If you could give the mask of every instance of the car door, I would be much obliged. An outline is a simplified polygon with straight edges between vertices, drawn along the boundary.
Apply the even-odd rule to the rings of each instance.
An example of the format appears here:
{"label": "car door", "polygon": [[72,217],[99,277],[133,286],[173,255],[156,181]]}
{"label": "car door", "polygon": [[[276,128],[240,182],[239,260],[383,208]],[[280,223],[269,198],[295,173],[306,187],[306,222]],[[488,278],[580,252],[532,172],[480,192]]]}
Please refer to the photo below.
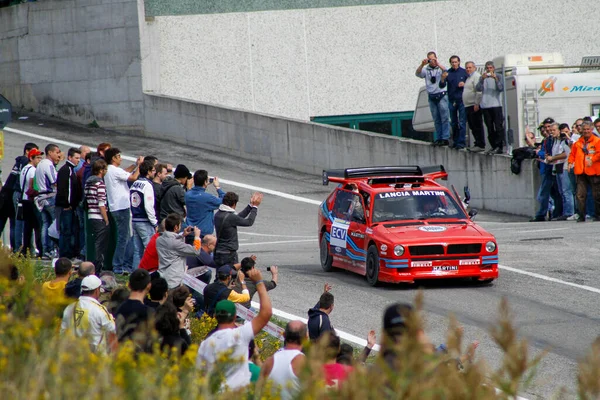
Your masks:
{"label": "car door", "polygon": [[352,191],[341,189],[337,192],[332,211],[334,219],[331,226],[330,239],[330,252],[333,257],[333,261],[336,266],[362,273],[364,270],[364,264],[366,260],[366,253],[364,250],[365,226],[366,222],[364,210],[364,204],[360,195]]}

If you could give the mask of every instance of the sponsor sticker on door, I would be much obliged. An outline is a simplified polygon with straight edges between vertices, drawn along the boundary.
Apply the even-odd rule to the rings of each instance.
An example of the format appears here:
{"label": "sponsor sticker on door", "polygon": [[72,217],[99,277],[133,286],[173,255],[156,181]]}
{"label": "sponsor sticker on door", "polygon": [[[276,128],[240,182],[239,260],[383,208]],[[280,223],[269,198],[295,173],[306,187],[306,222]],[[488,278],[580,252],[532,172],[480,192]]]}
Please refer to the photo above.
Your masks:
{"label": "sponsor sticker on door", "polygon": [[336,219],[332,225],[331,230],[330,238],[330,242],[331,246],[340,247],[338,248],[346,249],[347,236],[349,225],[346,221]]}

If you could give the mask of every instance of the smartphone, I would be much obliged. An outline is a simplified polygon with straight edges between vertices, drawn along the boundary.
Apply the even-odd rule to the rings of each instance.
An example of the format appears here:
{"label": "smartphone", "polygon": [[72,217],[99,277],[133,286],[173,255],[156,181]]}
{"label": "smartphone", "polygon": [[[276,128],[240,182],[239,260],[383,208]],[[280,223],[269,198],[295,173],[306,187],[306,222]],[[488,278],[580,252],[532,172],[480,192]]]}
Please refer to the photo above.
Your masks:
{"label": "smartphone", "polygon": [[266,268],[269,273],[271,271],[271,267],[270,266]]}
{"label": "smartphone", "polygon": [[212,184],[214,182],[214,178],[213,177],[209,177],[209,184]]}

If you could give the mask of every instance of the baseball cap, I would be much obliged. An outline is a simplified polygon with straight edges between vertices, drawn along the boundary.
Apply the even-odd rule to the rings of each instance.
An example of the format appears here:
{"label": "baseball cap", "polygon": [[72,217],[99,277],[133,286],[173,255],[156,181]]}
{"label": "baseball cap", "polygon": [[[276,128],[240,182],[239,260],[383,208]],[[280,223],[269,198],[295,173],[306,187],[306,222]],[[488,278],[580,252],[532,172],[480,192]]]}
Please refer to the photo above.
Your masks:
{"label": "baseball cap", "polygon": [[412,306],[408,304],[404,303],[397,303],[391,305],[386,308],[383,319],[383,328],[388,334],[393,336],[402,334],[406,326],[406,318],[413,310]]}
{"label": "baseball cap", "polygon": [[43,156],[44,154],[44,152],[42,152],[38,149],[34,148],[30,150],[28,154],[28,157],[31,158],[38,156]]}
{"label": "baseball cap", "polygon": [[174,176],[176,179],[179,178],[183,178],[187,177],[188,179],[192,179],[192,175],[190,171],[185,165],[181,164],[178,164],[174,172]]}
{"label": "baseball cap", "polygon": [[555,123],[555,120],[553,118],[547,117],[549,118],[544,119],[542,123],[543,124],[551,124]]}
{"label": "baseball cap", "polygon": [[217,275],[222,276],[233,275],[235,270],[234,268],[229,265],[224,265],[220,267],[219,267],[217,271]]}
{"label": "baseball cap", "polygon": [[221,300],[216,304],[215,311],[215,316],[217,315],[233,317],[236,313],[236,309],[235,305],[232,301],[226,300]]}
{"label": "baseball cap", "polygon": [[83,279],[81,283],[81,290],[84,291],[90,291],[94,290],[98,288],[102,285],[102,282],[100,278],[99,278],[95,275],[91,275],[84,278]]}

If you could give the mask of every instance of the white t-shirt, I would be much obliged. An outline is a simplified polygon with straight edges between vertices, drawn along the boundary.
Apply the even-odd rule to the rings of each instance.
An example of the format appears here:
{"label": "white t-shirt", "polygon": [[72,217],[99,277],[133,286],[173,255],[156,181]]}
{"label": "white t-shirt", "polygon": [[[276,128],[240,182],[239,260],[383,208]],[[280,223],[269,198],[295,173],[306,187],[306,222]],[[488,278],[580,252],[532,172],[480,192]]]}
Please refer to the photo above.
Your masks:
{"label": "white t-shirt", "polygon": [[248,346],[250,342],[254,337],[254,334],[251,322],[246,322],[243,326],[233,329],[225,329],[216,331],[208,338],[203,341],[198,350],[196,361],[196,368],[202,368],[204,364],[210,373],[221,353],[232,352],[229,356],[230,360],[234,361],[225,375],[225,380],[224,384],[231,390],[242,388],[250,383],[251,374],[248,365]]}
{"label": "white t-shirt", "polygon": [[22,190],[22,200],[28,200],[27,192],[31,187],[30,180],[34,178],[36,173],[36,168],[32,165],[28,165],[22,168],[20,175],[20,187]]}
{"label": "white t-shirt", "polygon": [[130,207],[130,190],[127,182],[130,175],[130,173],[119,167],[113,165],[109,165],[104,180],[106,188],[107,198],[110,211],[117,211],[131,208]]}
{"label": "white t-shirt", "polygon": [[71,329],[73,329],[76,337],[89,337],[90,343],[96,351],[106,353],[108,350],[108,333],[116,333],[115,321],[112,316],[103,305],[93,298],[88,296],[81,296],[77,301],[69,305],[64,311],[61,326],[61,332]]}

